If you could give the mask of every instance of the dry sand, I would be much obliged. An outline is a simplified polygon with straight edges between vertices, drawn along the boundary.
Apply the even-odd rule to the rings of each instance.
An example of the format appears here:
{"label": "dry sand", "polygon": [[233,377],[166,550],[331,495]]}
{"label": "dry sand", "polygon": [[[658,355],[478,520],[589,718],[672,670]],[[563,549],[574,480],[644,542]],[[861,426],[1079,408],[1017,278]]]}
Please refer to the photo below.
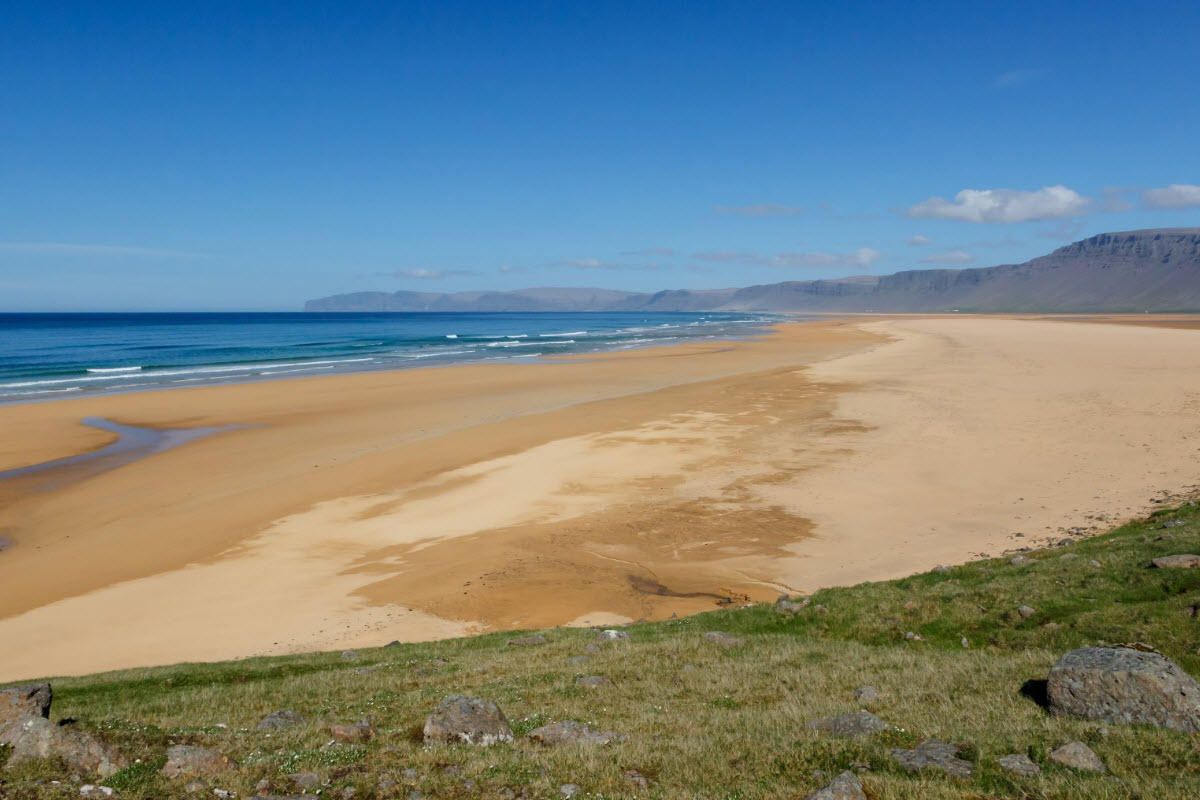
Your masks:
{"label": "dry sand", "polygon": [[1149,508],[1151,497],[1193,485],[1200,444],[1200,330],[991,318],[909,318],[789,324],[760,341],[694,344],[543,364],[468,366],[109,396],[0,408],[0,470],[101,448],[112,436],[78,425],[86,415],[163,428],[250,424],[58,489],[35,491],[21,480],[0,483],[0,534],[15,542],[0,558],[0,680],[153,664],[416,640],[498,629],[615,622],[705,610],[717,604],[904,574],[1061,535],[1062,529],[1103,527]]}

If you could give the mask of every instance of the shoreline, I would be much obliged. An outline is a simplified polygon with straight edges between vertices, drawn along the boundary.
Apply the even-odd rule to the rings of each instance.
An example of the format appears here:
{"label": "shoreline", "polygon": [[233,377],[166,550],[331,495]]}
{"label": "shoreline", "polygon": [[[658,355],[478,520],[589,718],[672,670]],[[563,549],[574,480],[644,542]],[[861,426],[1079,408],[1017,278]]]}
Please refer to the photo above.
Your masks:
{"label": "shoreline", "polygon": [[[487,630],[599,624],[707,610],[724,597],[738,603],[902,574],[1062,536],[1057,528],[1103,526],[1096,515],[1137,515],[1158,490],[1181,491],[1195,482],[1187,434],[1200,432],[1187,392],[1200,392],[1200,353],[1193,330],[1004,318],[912,316],[786,323],[760,339],[678,345],[525,365],[465,365],[455,369],[372,373],[65,400],[0,408],[0,428],[20,433],[0,454],[0,466],[30,452],[81,447],[73,417],[83,408],[126,424],[172,426],[240,423],[258,426],[190,443],[56,492],[1,495],[0,532],[18,543],[0,555],[0,636],[25,647],[0,658],[0,680],[35,675],[441,638]],[[1166,366],[1180,371],[1178,385],[1150,379]],[[1044,448],[1045,458],[1029,460],[1030,446]]]}

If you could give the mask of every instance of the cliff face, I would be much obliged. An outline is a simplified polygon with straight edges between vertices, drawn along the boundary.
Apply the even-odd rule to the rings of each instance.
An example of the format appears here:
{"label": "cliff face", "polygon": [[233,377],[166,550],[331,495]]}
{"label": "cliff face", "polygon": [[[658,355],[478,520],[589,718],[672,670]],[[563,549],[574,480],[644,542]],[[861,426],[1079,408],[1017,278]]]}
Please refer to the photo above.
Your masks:
{"label": "cliff face", "polygon": [[1101,234],[1066,246],[1022,264],[981,268],[909,270],[881,277],[863,276],[843,279],[787,282],[735,289],[702,291],[670,290],[649,294],[593,289],[534,289],[513,291],[440,294],[409,292],[347,294],[311,301],[305,306],[308,311],[801,311],[948,311],[1003,312],[1200,311],[1200,228],[1148,230]]}

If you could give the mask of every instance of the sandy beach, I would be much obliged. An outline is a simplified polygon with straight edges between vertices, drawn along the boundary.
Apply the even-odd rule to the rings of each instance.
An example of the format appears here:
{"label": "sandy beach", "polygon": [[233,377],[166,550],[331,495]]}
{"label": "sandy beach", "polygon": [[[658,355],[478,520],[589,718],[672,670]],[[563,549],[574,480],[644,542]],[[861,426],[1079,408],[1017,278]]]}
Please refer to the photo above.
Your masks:
{"label": "sandy beach", "polygon": [[987,317],[855,318],[783,324],[769,336],[747,341],[698,343],[543,363],[463,366],[92,397],[0,408],[0,471],[101,449],[115,436],[80,424],[86,416],[157,428],[240,426],[84,479],[47,487],[22,478],[0,484],[0,619],[0,680],[446,637],[491,630],[662,618],[828,586],[890,577],[1110,526],[1194,485],[1200,446],[1200,330],[1184,326]]}

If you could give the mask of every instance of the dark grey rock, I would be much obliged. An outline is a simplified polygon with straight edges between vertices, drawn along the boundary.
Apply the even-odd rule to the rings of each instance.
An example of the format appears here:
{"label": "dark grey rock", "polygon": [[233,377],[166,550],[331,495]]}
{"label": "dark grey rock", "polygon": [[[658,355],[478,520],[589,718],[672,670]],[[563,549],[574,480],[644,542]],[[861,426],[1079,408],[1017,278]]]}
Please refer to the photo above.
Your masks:
{"label": "dark grey rock", "polygon": [[872,686],[863,686],[853,692],[853,696],[855,700],[864,705],[870,705],[876,703],[879,698],[878,690]]}
{"label": "dark grey rock", "polygon": [[804,800],[867,800],[860,779],[853,772],[845,771],[838,775],[826,786],[808,795]]}
{"label": "dark grey rock", "polygon": [[1150,724],[1189,733],[1200,733],[1200,684],[1172,661],[1161,654],[1122,646],[1081,648],[1064,654],[1049,672],[1047,690],[1051,713],[1117,722]]}
{"label": "dark grey rock", "polygon": [[341,653],[341,658],[344,660],[357,660],[360,658],[360,654],[356,651],[352,650],[348,650]]}
{"label": "dark grey rock", "polygon": [[604,745],[622,741],[627,737],[615,732],[595,729],[585,724],[573,721],[564,721],[551,723],[531,731],[526,738],[541,745],[552,746],[575,744],[591,746]]}
{"label": "dark grey rock", "polygon": [[60,758],[73,773],[80,776],[95,775],[105,778],[127,765],[126,759],[113,748],[93,736],[70,725],[56,725],[46,718],[39,716],[31,716],[20,721],[9,723],[0,728],[0,744],[7,744],[10,750],[7,766],[14,767],[28,762],[51,758]]}
{"label": "dark grey rock", "polygon": [[515,739],[504,713],[490,700],[467,697],[462,695],[452,695],[445,698],[427,719],[422,733],[425,743],[461,743],[484,747],[500,743],[510,743]]}
{"label": "dark grey rock", "polygon": [[35,716],[48,719],[52,702],[53,692],[50,683],[40,683],[0,689],[0,728],[9,723]]}
{"label": "dark grey rock", "polygon": [[612,680],[603,676],[581,676],[575,680],[577,685],[587,688],[594,689],[610,687],[615,686]]}
{"label": "dark grey rock", "polygon": [[321,777],[316,773],[310,772],[292,774],[288,776],[294,785],[302,790],[313,789],[317,788],[321,786]]}
{"label": "dark grey rock", "polygon": [[269,714],[261,720],[257,727],[259,731],[279,730],[299,725],[304,724],[306,720],[303,716],[295,712],[288,710],[280,710]]}
{"label": "dark grey rock", "polygon": [[885,730],[891,729],[892,726],[867,711],[861,711],[839,715],[832,718],[813,721],[809,723],[808,727],[833,735],[848,738],[858,738]]}
{"label": "dark grey rock", "polygon": [[928,740],[909,750],[896,748],[890,751],[891,756],[907,771],[916,772],[926,768],[938,770],[955,777],[966,777],[972,774],[973,768],[971,762],[958,758],[958,750],[956,746],[935,740]]}
{"label": "dark grey rock", "polygon": [[1107,767],[1094,751],[1082,742],[1076,741],[1071,741],[1054,750],[1049,754],[1049,758],[1056,763],[1083,771],[1103,773],[1107,772]]}
{"label": "dark grey rock", "polygon": [[733,648],[743,646],[745,642],[742,638],[726,633],[718,631],[711,631],[704,634],[705,640],[724,648]]}
{"label": "dark grey rock", "polygon": [[169,748],[167,752],[168,760],[159,773],[170,778],[192,778],[217,776],[238,769],[238,763],[219,751],[203,747],[190,745],[177,745]]}
{"label": "dark grey rock", "polygon": [[1007,771],[1020,776],[1027,777],[1039,775],[1042,769],[1025,754],[1009,754],[998,759],[999,765]]}

